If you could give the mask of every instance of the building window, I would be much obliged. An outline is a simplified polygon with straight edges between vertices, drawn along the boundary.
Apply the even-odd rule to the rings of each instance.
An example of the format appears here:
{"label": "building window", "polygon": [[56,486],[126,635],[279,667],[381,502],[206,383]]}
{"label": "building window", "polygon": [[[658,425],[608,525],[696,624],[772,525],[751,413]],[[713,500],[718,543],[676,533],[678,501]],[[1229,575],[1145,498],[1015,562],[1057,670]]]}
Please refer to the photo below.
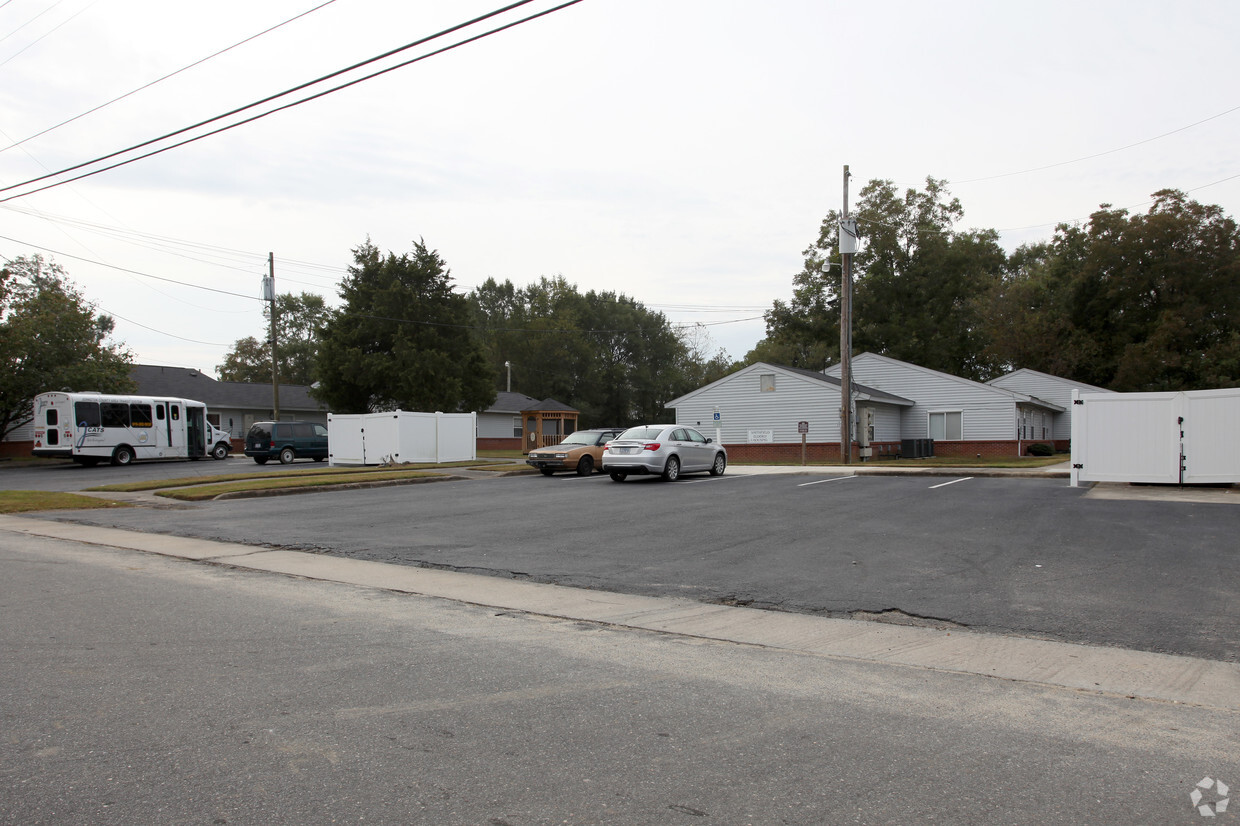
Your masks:
{"label": "building window", "polygon": [[522,419],[519,417],[513,417],[513,436],[519,439],[522,437]]}
{"label": "building window", "polygon": [[775,374],[760,374],[760,392],[775,392]]}
{"label": "building window", "polygon": [[929,414],[929,435],[931,439],[949,441],[957,441],[962,439],[962,413],[957,411],[949,412],[933,412]]}

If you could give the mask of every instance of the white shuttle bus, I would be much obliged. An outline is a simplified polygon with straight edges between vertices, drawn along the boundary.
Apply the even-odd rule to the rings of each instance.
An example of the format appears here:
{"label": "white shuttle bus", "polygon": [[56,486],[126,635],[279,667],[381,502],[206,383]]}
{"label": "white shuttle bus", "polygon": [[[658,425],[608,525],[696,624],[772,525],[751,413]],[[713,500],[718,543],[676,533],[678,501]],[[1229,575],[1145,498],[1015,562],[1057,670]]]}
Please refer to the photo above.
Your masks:
{"label": "white shuttle bus", "polygon": [[34,398],[34,457],[65,458],[86,466],[92,466],[105,461],[115,465],[127,465],[136,460],[226,458],[230,447],[228,434],[207,422],[205,403],[186,399],[93,393],[48,392]]}

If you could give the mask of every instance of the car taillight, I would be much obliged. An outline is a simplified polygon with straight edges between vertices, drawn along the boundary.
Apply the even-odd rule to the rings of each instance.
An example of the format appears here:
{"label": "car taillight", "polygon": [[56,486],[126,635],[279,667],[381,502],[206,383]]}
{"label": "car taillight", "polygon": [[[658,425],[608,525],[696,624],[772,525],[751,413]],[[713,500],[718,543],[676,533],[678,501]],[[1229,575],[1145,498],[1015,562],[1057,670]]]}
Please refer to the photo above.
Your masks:
{"label": "car taillight", "polygon": [[269,444],[269,448],[274,449],[275,445],[274,441],[271,441]]}
{"label": "car taillight", "polygon": [[644,450],[655,451],[659,450],[661,446],[660,443],[655,442],[651,443],[646,443],[643,447]]}

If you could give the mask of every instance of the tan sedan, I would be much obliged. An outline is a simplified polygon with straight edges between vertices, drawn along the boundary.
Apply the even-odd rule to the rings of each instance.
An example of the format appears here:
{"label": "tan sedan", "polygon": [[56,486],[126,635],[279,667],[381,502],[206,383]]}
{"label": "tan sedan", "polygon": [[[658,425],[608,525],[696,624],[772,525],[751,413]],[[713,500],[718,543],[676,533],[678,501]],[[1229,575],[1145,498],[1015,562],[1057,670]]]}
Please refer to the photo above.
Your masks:
{"label": "tan sedan", "polygon": [[580,430],[566,437],[562,443],[556,446],[540,448],[530,451],[526,463],[536,468],[543,474],[549,476],[558,471],[574,471],[581,476],[588,476],[597,469],[602,469],[602,457],[605,445],[621,433],[624,428],[604,428],[600,429]]}

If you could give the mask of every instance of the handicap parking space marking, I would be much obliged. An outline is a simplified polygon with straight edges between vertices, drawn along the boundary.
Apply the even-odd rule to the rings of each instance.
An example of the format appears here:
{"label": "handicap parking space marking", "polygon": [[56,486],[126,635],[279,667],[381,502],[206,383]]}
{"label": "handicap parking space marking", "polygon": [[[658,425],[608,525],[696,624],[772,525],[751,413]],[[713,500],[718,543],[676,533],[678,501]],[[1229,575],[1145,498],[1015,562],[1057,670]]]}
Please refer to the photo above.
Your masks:
{"label": "handicap parking space marking", "polygon": [[944,487],[955,484],[960,482],[969,481],[975,477],[964,477],[932,486],[928,489],[935,489]]}
{"label": "handicap parking space marking", "polygon": [[847,476],[840,476],[816,480],[811,482],[801,483],[796,486],[802,487],[820,484],[827,482],[830,482],[860,478],[855,475],[849,475]]}

